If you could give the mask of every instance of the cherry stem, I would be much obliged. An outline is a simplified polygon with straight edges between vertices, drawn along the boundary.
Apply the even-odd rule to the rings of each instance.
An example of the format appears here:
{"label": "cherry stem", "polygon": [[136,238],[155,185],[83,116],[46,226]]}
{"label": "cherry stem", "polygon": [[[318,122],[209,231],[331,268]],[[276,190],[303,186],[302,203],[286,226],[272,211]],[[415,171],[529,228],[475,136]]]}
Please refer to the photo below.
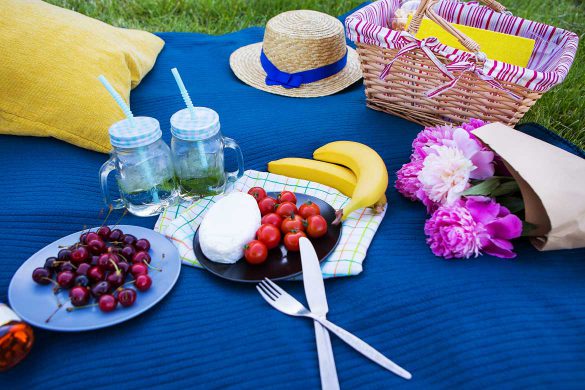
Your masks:
{"label": "cherry stem", "polygon": [[45,321],[45,323],[49,323],[50,321],[53,317],[63,306],[63,304],[59,303],[57,307],[50,315]]}
{"label": "cherry stem", "polygon": [[116,222],[113,227],[112,230],[117,227],[117,226],[119,223],[124,217],[127,213],[127,209],[126,211],[125,209],[121,216]]}
{"label": "cherry stem", "polygon": [[147,266],[147,267],[155,270],[159,272],[162,272],[162,269],[160,268],[155,267],[151,265],[150,264],[148,261],[143,261]]}
{"label": "cherry stem", "polygon": [[71,312],[75,310],[83,309],[92,307],[100,305],[98,304],[100,303],[95,303],[93,304],[81,306],[73,306],[66,308],[67,312]]}
{"label": "cherry stem", "polygon": [[109,207],[109,210],[101,226],[105,226],[108,219],[113,211],[113,207],[111,204]]}
{"label": "cherry stem", "polygon": [[118,275],[120,274],[120,270],[118,266],[114,260],[110,259],[109,258],[109,262],[111,262],[113,264],[116,271],[117,276]]}

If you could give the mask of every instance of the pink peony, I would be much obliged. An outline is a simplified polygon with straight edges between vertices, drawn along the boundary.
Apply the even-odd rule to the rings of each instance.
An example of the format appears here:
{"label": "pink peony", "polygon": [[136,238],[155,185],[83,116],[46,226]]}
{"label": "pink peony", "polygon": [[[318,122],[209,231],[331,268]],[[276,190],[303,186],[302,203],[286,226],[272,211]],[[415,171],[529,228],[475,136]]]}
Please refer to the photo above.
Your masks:
{"label": "pink peony", "polygon": [[421,160],[415,160],[403,165],[397,172],[397,179],[395,183],[395,188],[404,196],[414,201],[418,200],[417,193],[420,187],[420,182],[418,178],[418,174],[422,168],[423,164]]}
{"label": "pink peony", "polygon": [[417,135],[412,144],[413,151],[411,156],[411,160],[423,160],[428,154],[429,149],[434,146],[443,146],[446,141],[452,140],[453,136],[454,127],[447,125],[446,126],[426,127]]}
{"label": "pink peony", "polygon": [[494,172],[494,163],[493,165],[494,154],[476,137],[470,132],[473,130],[486,124],[486,123],[478,119],[471,119],[469,123],[465,123],[460,127],[454,127],[449,125],[432,127],[426,127],[420,132],[412,143],[413,151],[411,156],[411,160],[425,159],[429,154],[432,147],[441,146],[456,147],[460,149],[466,157],[470,159],[475,167],[470,176],[473,179],[485,179],[493,176]]}
{"label": "pink peony", "polygon": [[425,232],[429,246],[434,254],[448,259],[477,257],[481,251],[500,258],[512,258],[517,255],[512,251],[513,246],[510,240],[519,237],[522,231],[522,224],[521,220],[491,198],[478,196],[461,200],[452,205],[444,205],[439,207],[425,224]]}
{"label": "pink peony", "polygon": [[520,237],[522,233],[522,221],[515,215],[510,213],[507,208],[502,206],[493,199],[488,197],[477,196],[467,198],[465,205],[477,223],[481,225],[484,229],[479,236],[481,244],[481,250],[490,255],[502,258],[513,258],[517,255],[512,251],[513,246],[510,240]]}
{"label": "pink peony", "polygon": [[460,126],[464,129],[469,132],[483,126],[487,124],[487,123],[482,120],[474,118],[471,118],[469,122],[468,123],[464,123]]}
{"label": "pink peony", "polygon": [[461,201],[449,206],[445,205],[439,207],[426,222],[424,229],[427,236],[427,243],[433,253],[446,259],[457,258],[469,258],[472,256],[477,257],[480,252],[479,228],[468,209],[464,207],[463,201]]}
{"label": "pink peony", "polygon": [[422,189],[430,200],[436,203],[443,204],[452,204],[458,200],[469,185],[470,173],[475,168],[471,161],[464,155],[460,149],[446,146],[435,146],[429,150],[429,155],[423,160],[423,166],[418,176]]}

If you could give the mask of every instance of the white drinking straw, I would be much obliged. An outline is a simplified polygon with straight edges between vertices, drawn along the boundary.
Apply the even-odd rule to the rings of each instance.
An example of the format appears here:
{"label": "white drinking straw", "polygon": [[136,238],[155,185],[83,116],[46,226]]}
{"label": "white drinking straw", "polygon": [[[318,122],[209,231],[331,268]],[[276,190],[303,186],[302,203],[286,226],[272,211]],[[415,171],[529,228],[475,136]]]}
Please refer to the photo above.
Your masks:
{"label": "white drinking straw", "polygon": [[[192,120],[195,120],[196,115],[196,111],[191,99],[185,86],[177,69],[178,68],[172,68],[171,71],[174,77],[179,88],[181,94],[186,105],[189,110]],[[202,168],[207,168],[207,162],[205,153],[202,142],[197,142],[198,149],[199,153],[200,161]]]}
{"label": "white drinking straw", "polygon": [[[100,75],[98,78],[103,85],[122,110],[127,118],[130,122],[132,127],[135,128],[136,124],[134,117],[129,107],[120,95],[111,85],[103,75]],[[151,193],[154,202],[158,203],[159,201],[158,192],[155,187],[154,180],[148,170],[146,170],[147,181],[151,184]],[[142,154],[142,158],[146,160],[146,157],[143,150],[138,151]]]}
{"label": "white drinking straw", "polygon": [[98,78],[103,85],[113,98],[122,110],[127,118],[130,122],[133,128],[136,124],[134,118],[134,117],[129,107],[123,99],[118,93],[111,85],[103,75],[100,75]]}

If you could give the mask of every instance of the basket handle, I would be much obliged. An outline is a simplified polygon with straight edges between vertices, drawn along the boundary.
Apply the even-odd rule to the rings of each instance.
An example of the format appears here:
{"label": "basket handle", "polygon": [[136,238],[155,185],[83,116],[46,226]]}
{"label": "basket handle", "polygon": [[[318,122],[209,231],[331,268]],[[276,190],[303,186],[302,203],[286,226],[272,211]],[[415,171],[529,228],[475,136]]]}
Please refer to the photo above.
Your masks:
{"label": "basket handle", "polygon": [[[449,33],[457,38],[458,41],[467,49],[476,54],[481,50],[479,44],[458,30],[435,12],[432,8],[439,0],[421,0],[421,1],[416,11],[413,16],[407,31],[414,36],[419,30],[423,17],[427,17],[439,25]],[[496,12],[507,12],[505,7],[495,0],[480,0]]]}

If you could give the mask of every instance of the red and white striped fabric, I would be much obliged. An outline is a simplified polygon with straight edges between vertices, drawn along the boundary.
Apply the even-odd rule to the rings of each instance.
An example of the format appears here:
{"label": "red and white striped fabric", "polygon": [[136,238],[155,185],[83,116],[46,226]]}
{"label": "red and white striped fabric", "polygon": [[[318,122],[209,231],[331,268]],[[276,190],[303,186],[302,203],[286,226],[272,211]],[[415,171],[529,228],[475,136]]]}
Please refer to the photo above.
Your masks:
{"label": "red and white striped fabric", "polygon": [[[449,22],[530,38],[536,41],[535,47],[527,67],[525,68],[489,59],[485,63],[482,72],[487,77],[516,84],[534,91],[544,92],[563,81],[567,75],[576,53],[579,37],[574,33],[544,24],[509,15],[498,13],[475,2],[466,3],[453,0],[444,0],[437,4],[434,10]],[[392,30],[390,26],[395,13],[401,4],[401,0],[380,0],[360,9],[345,19],[346,34],[353,42],[380,46],[384,48],[401,49],[413,41],[406,32]],[[429,49],[453,62],[473,62],[474,55],[442,44],[432,45]]]}

